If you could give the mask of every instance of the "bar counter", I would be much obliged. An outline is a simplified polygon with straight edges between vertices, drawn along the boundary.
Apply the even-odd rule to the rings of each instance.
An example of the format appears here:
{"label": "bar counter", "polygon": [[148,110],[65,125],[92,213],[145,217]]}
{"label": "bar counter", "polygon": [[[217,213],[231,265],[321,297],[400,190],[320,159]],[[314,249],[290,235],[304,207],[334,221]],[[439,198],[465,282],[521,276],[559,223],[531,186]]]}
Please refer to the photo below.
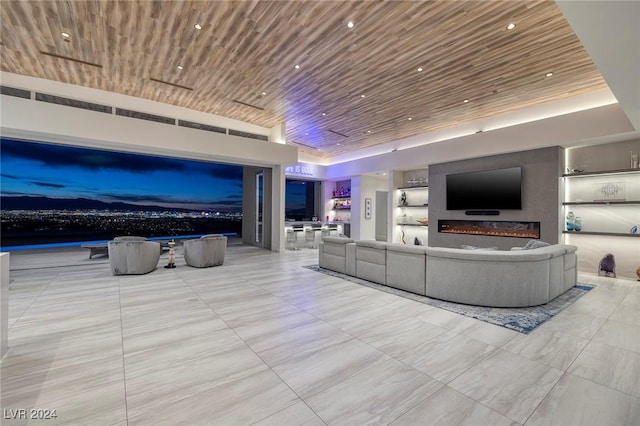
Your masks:
{"label": "bar counter", "polygon": [[303,248],[317,248],[319,242],[320,242],[323,235],[329,235],[333,236],[344,235],[348,236],[350,233],[350,222],[336,221],[337,222],[301,221],[286,221],[284,226],[286,249],[296,250]]}

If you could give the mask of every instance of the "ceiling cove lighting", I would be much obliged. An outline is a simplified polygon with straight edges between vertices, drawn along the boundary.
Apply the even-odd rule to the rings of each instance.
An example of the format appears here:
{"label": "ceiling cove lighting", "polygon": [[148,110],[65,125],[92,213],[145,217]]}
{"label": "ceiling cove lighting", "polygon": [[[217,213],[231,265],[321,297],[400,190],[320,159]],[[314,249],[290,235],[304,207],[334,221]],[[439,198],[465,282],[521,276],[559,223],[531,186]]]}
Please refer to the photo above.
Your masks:
{"label": "ceiling cove lighting", "polygon": [[349,21],[347,24],[348,29],[349,28],[353,28],[354,26],[354,25],[353,21]]}
{"label": "ceiling cove lighting", "polygon": [[509,23],[506,27],[507,30],[511,30],[515,28],[516,26],[516,24],[514,23]]}
{"label": "ceiling cove lighting", "polygon": [[203,27],[199,24],[197,22],[194,26],[195,29],[197,30],[201,30],[202,28]]}

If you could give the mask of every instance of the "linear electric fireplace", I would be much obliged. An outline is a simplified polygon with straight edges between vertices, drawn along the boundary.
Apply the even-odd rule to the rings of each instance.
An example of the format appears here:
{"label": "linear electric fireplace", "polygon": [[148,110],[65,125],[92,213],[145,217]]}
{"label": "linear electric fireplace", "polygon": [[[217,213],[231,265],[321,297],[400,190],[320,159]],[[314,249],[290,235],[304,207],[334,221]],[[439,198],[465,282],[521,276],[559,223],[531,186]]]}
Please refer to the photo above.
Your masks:
{"label": "linear electric fireplace", "polygon": [[465,234],[476,235],[536,239],[540,239],[540,222],[491,221],[453,220],[438,220],[438,232],[445,233]]}

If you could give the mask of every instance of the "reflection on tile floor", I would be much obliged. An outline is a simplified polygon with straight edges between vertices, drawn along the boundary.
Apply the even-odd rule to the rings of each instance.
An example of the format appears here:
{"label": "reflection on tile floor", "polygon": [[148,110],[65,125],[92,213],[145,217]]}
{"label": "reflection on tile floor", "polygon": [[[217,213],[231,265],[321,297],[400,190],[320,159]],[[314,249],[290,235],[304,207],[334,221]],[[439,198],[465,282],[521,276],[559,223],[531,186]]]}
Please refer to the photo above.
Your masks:
{"label": "reflection on tile floor", "polygon": [[488,424],[560,424],[634,424],[640,416],[640,389],[636,379],[640,371],[640,285],[634,281],[581,275],[579,281],[597,285],[589,294],[527,336],[303,268],[317,262],[317,250],[277,253],[239,245],[230,245],[224,266],[202,269],[186,267],[178,252],[176,269],[159,268],[145,276],[111,276],[106,257],[87,258],[87,252],[75,249],[12,253],[9,310],[9,353],[1,366],[2,425],[24,425],[43,421],[10,418],[15,409],[55,409],[57,417],[46,424],[137,425],[185,424],[202,425],[442,424],[447,425]]}

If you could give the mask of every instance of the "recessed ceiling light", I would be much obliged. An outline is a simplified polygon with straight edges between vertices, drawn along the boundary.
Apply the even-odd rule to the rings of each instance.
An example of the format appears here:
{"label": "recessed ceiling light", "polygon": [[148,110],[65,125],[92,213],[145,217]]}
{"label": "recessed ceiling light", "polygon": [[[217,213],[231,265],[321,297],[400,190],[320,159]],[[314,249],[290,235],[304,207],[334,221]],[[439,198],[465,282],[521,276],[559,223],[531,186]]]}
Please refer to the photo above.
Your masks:
{"label": "recessed ceiling light", "polygon": [[324,112],[320,115],[325,116],[326,116],[326,112],[325,114]]}
{"label": "recessed ceiling light", "polygon": [[412,119],[412,117],[408,117],[407,120],[411,121]]}
{"label": "recessed ceiling light", "polygon": [[353,21],[349,21],[347,24],[348,29],[349,28],[353,28],[354,26],[354,25]]}
{"label": "recessed ceiling light", "polygon": [[464,99],[463,101],[464,103],[468,103],[469,101],[469,99]]}
{"label": "recessed ceiling light", "polygon": [[300,69],[300,65],[299,64],[295,64],[297,65],[294,65],[295,70],[296,69]]}
{"label": "recessed ceiling light", "polygon": [[338,146],[340,146],[340,143],[337,143]]}
{"label": "recessed ceiling light", "polygon": [[197,23],[197,24],[194,25],[194,28],[198,30],[202,29],[202,26],[201,25]]}
{"label": "recessed ceiling light", "polygon": [[546,72],[546,77],[550,77],[553,76],[553,72],[548,72],[547,74]]}
{"label": "recessed ceiling light", "polygon": [[265,92],[261,92],[262,97],[263,96],[266,96],[268,94]]}
{"label": "recessed ceiling light", "polygon": [[417,70],[418,72],[422,72],[423,70],[423,68],[422,67],[418,67]]}
{"label": "recessed ceiling light", "polygon": [[62,32],[61,35],[66,38],[69,38],[70,36],[70,34],[65,32]]}
{"label": "recessed ceiling light", "polygon": [[364,94],[363,94],[359,97],[364,98],[367,96]]}
{"label": "recessed ceiling light", "polygon": [[176,67],[180,70],[183,70],[183,66],[179,65]]}
{"label": "recessed ceiling light", "polygon": [[372,130],[367,130],[367,134],[368,132],[370,135],[371,131]]}
{"label": "recessed ceiling light", "polygon": [[304,133],[305,136],[308,136],[308,133]]}
{"label": "recessed ceiling light", "polygon": [[385,172],[383,172],[382,175],[385,176],[388,174]]}
{"label": "recessed ceiling light", "polygon": [[514,23],[509,23],[506,27],[507,30],[511,30],[515,28],[516,26],[516,24]]}

